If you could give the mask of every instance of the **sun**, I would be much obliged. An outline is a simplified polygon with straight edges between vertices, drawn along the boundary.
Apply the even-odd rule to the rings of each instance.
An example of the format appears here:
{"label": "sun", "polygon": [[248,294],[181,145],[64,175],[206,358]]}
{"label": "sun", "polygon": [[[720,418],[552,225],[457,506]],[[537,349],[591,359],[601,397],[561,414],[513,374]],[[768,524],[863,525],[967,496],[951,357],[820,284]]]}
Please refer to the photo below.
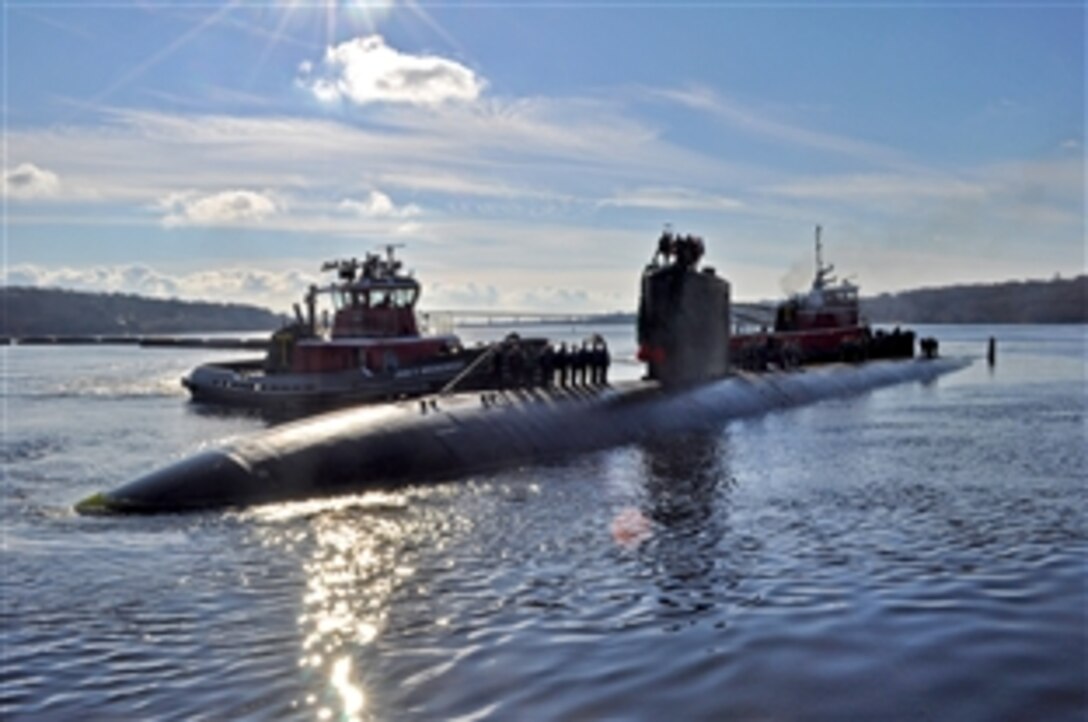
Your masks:
{"label": "sun", "polygon": [[321,42],[326,46],[334,44],[343,32],[354,34],[365,32],[369,34],[377,32],[382,23],[391,15],[398,5],[413,9],[414,13],[423,11],[413,3],[397,2],[393,0],[290,0],[266,7],[271,12],[278,16],[274,37],[279,37],[290,30],[316,31]]}

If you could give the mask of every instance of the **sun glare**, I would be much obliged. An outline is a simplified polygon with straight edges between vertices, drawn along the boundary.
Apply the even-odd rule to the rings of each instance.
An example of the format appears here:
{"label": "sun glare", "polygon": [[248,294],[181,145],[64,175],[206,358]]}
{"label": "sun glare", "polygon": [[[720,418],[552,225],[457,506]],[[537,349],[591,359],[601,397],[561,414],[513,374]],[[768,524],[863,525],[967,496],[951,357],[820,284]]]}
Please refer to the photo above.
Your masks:
{"label": "sun glare", "polygon": [[317,31],[317,38],[310,38],[326,46],[336,44],[344,34],[375,33],[396,7],[394,0],[291,0],[270,8],[277,16],[275,36],[281,36],[289,30]]}
{"label": "sun glare", "polygon": [[349,19],[362,23],[362,27],[369,32],[374,32],[378,29],[378,25],[387,18],[394,8],[394,4],[391,0],[387,2],[375,2],[371,0],[343,0],[342,5]]}
{"label": "sun glare", "polygon": [[155,67],[214,28],[229,27],[264,39],[264,48],[252,62],[252,77],[259,76],[272,53],[283,46],[308,48],[310,53],[332,47],[351,38],[380,34],[381,28],[398,8],[407,11],[411,18],[439,36],[452,47],[459,47],[455,39],[421,7],[413,0],[287,0],[279,3],[255,5],[244,4],[243,0],[229,0],[206,14],[190,17],[185,30],[151,55],[123,71],[94,96],[92,103],[101,103],[118,91],[129,86]]}

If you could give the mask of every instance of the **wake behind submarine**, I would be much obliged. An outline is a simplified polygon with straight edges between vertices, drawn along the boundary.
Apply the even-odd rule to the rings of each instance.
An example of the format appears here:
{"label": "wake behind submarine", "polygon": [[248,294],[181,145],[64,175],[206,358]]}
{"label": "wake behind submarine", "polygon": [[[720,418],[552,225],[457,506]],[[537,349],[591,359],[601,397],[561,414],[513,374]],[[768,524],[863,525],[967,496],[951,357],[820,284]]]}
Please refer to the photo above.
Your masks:
{"label": "wake behind submarine", "polygon": [[[819,289],[817,327],[730,339],[730,287],[712,268],[697,268],[704,248],[700,238],[663,234],[656,254],[643,273],[638,323],[639,357],[648,364],[647,379],[599,387],[517,389],[494,394],[450,394],[425,400],[346,409],[282,425],[192,456],[76,504],[78,513],[157,513],[233,507],[337,495],[408,484],[447,481],[483,471],[534,463],[683,432],[718,427],[729,420],[910,381],[926,381],[969,365],[967,360],[935,358],[898,358],[753,372],[730,369],[730,351],[760,343],[760,349],[789,350],[795,360],[808,344],[826,351],[827,333],[843,334],[843,324],[827,321],[836,304],[834,289],[824,284]],[[839,350],[856,358],[854,335]],[[879,357],[891,347],[874,339],[871,349]],[[795,299],[794,319],[805,310],[803,299]]]}

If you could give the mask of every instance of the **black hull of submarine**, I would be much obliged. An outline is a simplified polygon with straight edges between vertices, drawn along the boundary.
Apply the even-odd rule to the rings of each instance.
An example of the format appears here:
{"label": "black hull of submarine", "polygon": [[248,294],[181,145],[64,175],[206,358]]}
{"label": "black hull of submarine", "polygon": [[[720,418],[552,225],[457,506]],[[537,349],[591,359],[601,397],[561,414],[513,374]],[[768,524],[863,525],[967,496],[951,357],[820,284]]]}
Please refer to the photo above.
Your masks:
{"label": "black hull of submarine", "polygon": [[488,470],[538,462],[687,431],[712,428],[730,420],[910,381],[927,381],[969,365],[967,361],[952,359],[871,362],[863,365],[832,365],[785,373],[741,374],[678,388],[641,381],[598,389],[529,390],[505,395],[485,406],[476,394],[437,399],[438,409],[423,413],[418,402],[338,411],[278,427],[216,449],[204,451],[112,490],[86,499],[75,507],[82,513],[160,513],[243,506],[390,488],[405,484],[445,481]]}

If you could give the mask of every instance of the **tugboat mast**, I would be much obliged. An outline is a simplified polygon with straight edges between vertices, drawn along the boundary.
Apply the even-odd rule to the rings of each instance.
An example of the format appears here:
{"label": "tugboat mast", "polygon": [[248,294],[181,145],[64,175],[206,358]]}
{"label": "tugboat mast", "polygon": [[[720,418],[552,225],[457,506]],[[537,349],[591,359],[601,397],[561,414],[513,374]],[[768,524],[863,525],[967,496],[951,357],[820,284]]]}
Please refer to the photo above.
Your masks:
{"label": "tugboat mast", "polygon": [[822,227],[818,224],[815,229],[816,270],[815,278],[813,284],[814,290],[822,290],[828,283],[833,280],[830,276],[834,269],[833,265],[825,266],[822,259],[822,243],[821,239]]}

